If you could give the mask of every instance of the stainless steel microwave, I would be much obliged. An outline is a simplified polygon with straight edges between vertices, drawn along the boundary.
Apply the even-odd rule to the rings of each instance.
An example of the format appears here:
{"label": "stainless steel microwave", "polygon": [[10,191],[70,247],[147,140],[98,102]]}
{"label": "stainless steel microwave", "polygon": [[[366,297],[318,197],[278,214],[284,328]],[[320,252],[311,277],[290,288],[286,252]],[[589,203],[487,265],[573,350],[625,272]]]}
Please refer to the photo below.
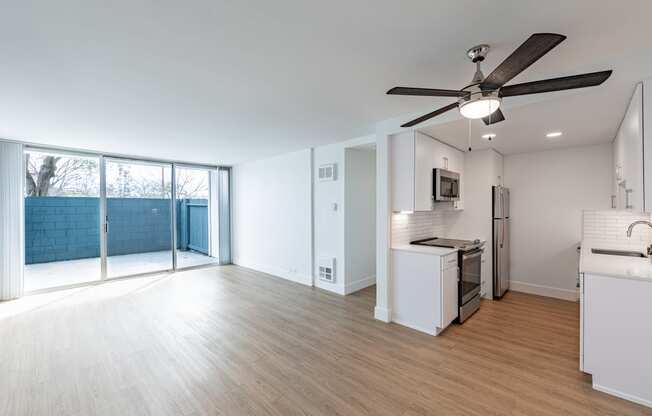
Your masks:
{"label": "stainless steel microwave", "polygon": [[460,197],[460,175],[457,173],[443,169],[435,168],[433,171],[433,195],[435,201],[457,201]]}

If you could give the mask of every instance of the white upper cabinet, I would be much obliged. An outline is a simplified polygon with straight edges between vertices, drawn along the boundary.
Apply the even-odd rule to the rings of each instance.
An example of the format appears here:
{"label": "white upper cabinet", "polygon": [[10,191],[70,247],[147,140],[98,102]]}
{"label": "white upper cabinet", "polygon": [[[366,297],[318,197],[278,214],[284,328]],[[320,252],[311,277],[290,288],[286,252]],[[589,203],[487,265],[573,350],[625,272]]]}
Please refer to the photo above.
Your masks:
{"label": "white upper cabinet", "polygon": [[642,89],[643,103],[642,131],[643,129],[643,152],[644,174],[643,178],[644,190],[644,212],[652,212],[652,80],[643,81]]}
{"label": "white upper cabinet", "polygon": [[392,136],[390,142],[390,154],[391,162],[390,166],[391,180],[392,211],[415,211],[415,145],[414,132],[406,132]]}
{"label": "white upper cabinet", "polygon": [[645,170],[652,169],[652,157],[644,157],[644,113],[645,89],[644,84],[640,83],[636,87],[626,112],[613,143],[614,165],[614,186],[615,208],[622,209],[630,209],[634,211],[652,211],[652,181],[644,179]]}
{"label": "white upper cabinet", "polygon": [[416,131],[415,136],[415,170],[416,174],[415,179],[415,211],[424,211],[433,209],[433,168],[438,167],[435,161],[438,151],[438,142]]}
{"label": "white upper cabinet", "polygon": [[392,211],[429,211],[433,209],[433,168],[440,168],[446,169],[460,173],[460,200],[454,205],[460,208],[463,197],[463,181],[464,153],[419,132],[409,131],[392,136],[390,144],[391,155]]}

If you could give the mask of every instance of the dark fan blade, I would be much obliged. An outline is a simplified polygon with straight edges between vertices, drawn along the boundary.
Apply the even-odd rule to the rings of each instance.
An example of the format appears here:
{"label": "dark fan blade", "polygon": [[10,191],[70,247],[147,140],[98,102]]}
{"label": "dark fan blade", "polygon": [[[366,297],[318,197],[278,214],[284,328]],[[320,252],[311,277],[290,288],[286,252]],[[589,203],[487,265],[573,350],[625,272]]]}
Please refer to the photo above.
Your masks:
{"label": "dark fan blade", "polygon": [[451,97],[461,97],[465,96],[469,94],[468,92],[459,91],[455,90],[437,89],[422,88],[400,87],[395,87],[386,92],[388,93],[386,94],[395,95],[426,96]]}
{"label": "dark fan blade", "polygon": [[453,109],[457,107],[459,103],[455,102],[425,115],[401,125],[401,127],[410,127],[420,123],[441,114]]}
{"label": "dark fan blade", "polygon": [[531,65],[564,40],[566,36],[558,34],[546,33],[540,33],[532,35],[522,44],[508,57],[482,82],[481,87],[484,90],[490,90],[498,88],[502,86]]}
{"label": "dark fan blade", "polygon": [[500,109],[498,109],[493,113],[488,116],[483,118],[483,122],[487,125],[491,125],[505,120],[505,119],[504,115]]}
{"label": "dark fan blade", "polygon": [[580,88],[596,86],[601,84],[612,75],[612,70],[584,74],[557,78],[549,79],[506,86],[500,89],[500,97],[516,96],[540,93]]}

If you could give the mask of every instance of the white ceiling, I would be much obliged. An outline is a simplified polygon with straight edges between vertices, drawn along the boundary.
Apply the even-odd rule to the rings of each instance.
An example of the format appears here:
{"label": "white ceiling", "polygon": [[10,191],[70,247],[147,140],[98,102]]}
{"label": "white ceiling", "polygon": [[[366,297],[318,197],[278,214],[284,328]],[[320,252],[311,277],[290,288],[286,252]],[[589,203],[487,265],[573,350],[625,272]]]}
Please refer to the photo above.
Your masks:
{"label": "white ceiling", "polygon": [[[488,127],[480,120],[471,120],[469,129],[469,120],[456,118],[455,120],[418,129],[428,135],[466,151],[470,145],[472,149],[478,150],[492,147],[503,154],[512,154],[604,143],[612,141],[625,111],[629,90],[622,96],[610,88],[597,88],[580,92],[567,92],[547,95],[552,99],[534,102],[518,106],[502,107],[506,120]],[[547,138],[546,134],[551,132],[562,132],[562,137]],[[490,141],[485,140],[481,136],[488,133],[493,133],[497,136]],[[509,105],[508,98],[503,103]]]}
{"label": "white ceiling", "polygon": [[[460,88],[469,82],[474,69],[464,56],[465,49],[482,41],[493,45],[485,70],[486,74],[534,31],[565,33],[569,38],[513,82],[612,68],[616,71],[601,90],[546,94],[542,102],[522,108],[505,108],[508,121],[495,128],[505,153],[540,149],[540,132],[549,129],[564,129],[563,139],[576,144],[608,140],[616,129],[635,82],[652,75],[652,55],[649,51],[651,2],[647,0],[610,2],[580,1],[469,0],[459,1],[334,0],[323,2],[295,0],[222,1],[218,0],[170,1],[116,0],[107,2],[9,0],[4,2],[0,20],[0,137],[54,145],[179,160],[230,164],[347,139],[373,131],[374,123],[400,114],[425,112],[450,102],[446,99],[385,96],[385,91],[394,85]],[[442,126],[450,140],[459,140],[459,126]],[[530,101],[515,98],[512,107]]]}

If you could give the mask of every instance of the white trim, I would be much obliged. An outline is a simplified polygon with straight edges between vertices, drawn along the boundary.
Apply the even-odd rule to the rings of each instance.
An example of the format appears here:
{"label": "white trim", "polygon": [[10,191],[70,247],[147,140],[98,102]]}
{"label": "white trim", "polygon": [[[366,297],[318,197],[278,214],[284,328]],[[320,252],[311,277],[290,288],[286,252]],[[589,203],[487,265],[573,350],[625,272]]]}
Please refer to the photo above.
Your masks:
{"label": "white trim", "polygon": [[438,327],[433,328],[435,329],[423,328],[408,322],[404,322],[401,318],[397,316],[392,316],[392,322],[409,328],[415,330],[434,336],[437,336],[443,331]]}
{"label": "white trim", "polygon": [[316,250],[315,247],[316,243],[315,238],[315,193],[314,178],[315,156],[314,148],[310,148],[309,179],[309,252],[309,257],[308,262],[310,269],[310,278],[311,286],[316,286],[316,278],[315,273],[316,265],[315,254]]}
{"label": "white trim", "polygon": [[391,264],[390,253],[391,231],[391,193],[390,174],[391,170],[390,161],[390,140],[388,134],[379,131],[377,135],[376,154],[376,207],[376,297],[375,318],[385,322],[390,322],[391,315],[390,310],[390,295]]}
{"label": "white trim", "polygon": [[347,295],[353,293],[370,286],[374,285],[376,282],[376,276],[369,276],[369,277],[356,281],[346,285],[343,293]]}
{"label": "white trim", "polygon": [[376,306],[374,310],[374,318],[381,321],[388,323],[391,322],[391,310],[387,308],[383,308],[378,306]]}
{"label": "white trim", "polygon": [[648,407],[652,408],[652,401],[635,396],[625,393],[606,387],[593,383],[592,386],[595,390],[626,400]]}
{"label": "white trim", "polygon": [[263,265],[258,264],[244,260],[232,258],[232,264],[264,273],[308,286],[312,286],[312,275],[303,275],[296,273],[291,273],[276,267]]}
{"label": "white trim", "polygon": [[571,290],[552,287],[528,283],[510,280],[509,285],[509,289],[514,291],[519,292],[560,299],[571,301],[577,301],[579,298],[579,294],[577,290]]}
{"label": "white trim", "polygon": [[332,283],[315,278],[315,284],[314,286],[320,289],[334,293],[342,296],[346,295],[345,287],[342,285],[336,283]]}

